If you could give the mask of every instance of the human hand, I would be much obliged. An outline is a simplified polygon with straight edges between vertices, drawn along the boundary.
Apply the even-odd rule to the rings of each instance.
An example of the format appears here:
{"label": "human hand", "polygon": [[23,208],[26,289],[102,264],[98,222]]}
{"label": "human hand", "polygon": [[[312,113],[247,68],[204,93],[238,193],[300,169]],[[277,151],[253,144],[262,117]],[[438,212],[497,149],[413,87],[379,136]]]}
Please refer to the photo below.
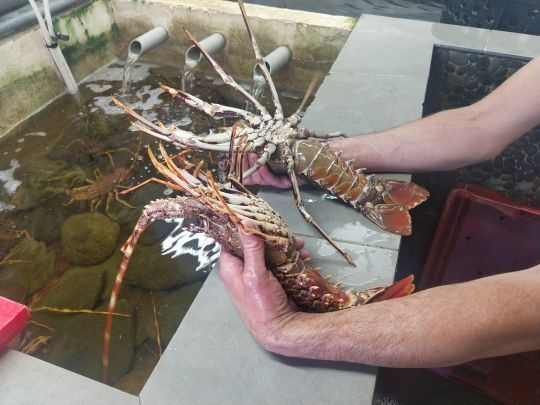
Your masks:
{"label": "human hand", "polygon": [[[288,298],[283,288],[271,272],[266,269],[264,258],[264,243],[262,239],[254,235],[248,234],[240,230],[240,236],[244,253],[244,260],[235,256],[228,250],[222,249],[220,260],[220,274],[226,289],[239,312],[247,328],[259,343],[265,347],[271,346],[272,340],[276,338],[286,323],[293,318],[296,312],[296,307]],[[305,243],[300,239],[296,239],[296,247],[300,250],[302,259],[309,257],[309,252],[301,250]],[[245,226],[256,229],[256,225],[251,221],[244,221]]]}
{"label": "human hand", "polygon": [[[243,183],[247,185],[264,185],[271,186],[282,189],[287,189],[292,187],[292,184],[289,178],[285,175],[276,175],[269,169],[267,165],[263,165],[249,177],[243,180]],[[243,156],[242,167],[246,170],[253,166],[258,158],[257,154],[253,153],[248,153]]]}

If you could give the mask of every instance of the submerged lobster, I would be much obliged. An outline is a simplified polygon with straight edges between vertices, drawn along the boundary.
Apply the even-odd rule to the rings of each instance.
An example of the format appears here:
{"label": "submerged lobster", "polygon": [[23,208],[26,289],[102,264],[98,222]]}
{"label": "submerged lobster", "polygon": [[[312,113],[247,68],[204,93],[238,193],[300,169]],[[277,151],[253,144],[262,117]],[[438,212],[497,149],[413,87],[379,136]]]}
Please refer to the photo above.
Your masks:
{"label": "submerged lobster", "polygon": [[[228,152],[233,148],[240,152],[239,158],[231,167],[231,174],[241,181],[251,175],[264,164],[268,164],[271,169],[279,174],[287,174],[290,178],[297,207],[307,221],[352,264],[352,260],[324,231],[304,208],[296,176],[300,174],[324,187],[345,202],[357,209],[380,227],[390,232],[402,235],[411,235],[411,219],[408,211],[424,201],[429,195],[428,191],[415,184],[397,180],[376,179],[372,176],[367,176],[360,170],[356,170],[331,149],[328,143],[316,141],[315,137],[325,139],[344,135],[340,133],[320,134],[298,126],[301,120],[301,113],[314,84],[308,90],[297,111],[285,119],[277,92],[248,21],[242,0],[238,2],[256,58],[257,63],[270,89],[275,110],[273,115],[219,66],[190,33],[186,30],[188,37],[212,65],[225,83],[254,105],[256,114],[242,109],[206,102],[188,93],[162,85],[162,89],[186,104],[216,118],[238,118],[237,122],[223,132],[197,135],[174,126],[167,128],[153,124],[114,98],[115,103],[136,119],[134,126],[158,138],[170,142],[180,147],[189,147],[212,151]],[[259,158],[251,168],[242,173],[241,155],[249,152],[257,153]]]}
{"label": "submerged lobster", "polygon": [[[160,144],[160,151],[165,163],[160,163],[148,147],[150,159],[159,172],[166,177],[168,181],[155,178],[149,179],[129,191],[136,189],[151,181],[160,183],[175,190],[183,192],[187,195],[153,201],[145,207],[132,233],[123,247],[124,256],[113,288],[109,304],[104,338],[102,382],[108,382],[108,371],[110,336],[112,317],[125,273],[135,246],[144,229],[156,220],[189,217],[197,220],[190,228],[189,231],[205,233],[240,257],[244,255],[239,237],[238,228],[261,237],[265,242],[265,259],[267,268],[272,271],[284,288],[288,295],[301,309],[313,312],[323,312],[339,310],[354,306],[408,295],[414,290],[413,275],[386,287],[377,287],[358,292],[351,289],[346,291],[341,290],[337,284],[333,285],[315,269],[306,264],[296,249],[292,232],[281,216],[276,212],[262,199],[252,194],[232,177],[227,185],[218,185],[212,178],[210,173],[204,174],[198,168],[179,157],[182,166],[194,169],[194,174],[190,174],[185,168],[177,166]],[[259,229],[245,228],[241,221],[249,218],[258,225]]]}

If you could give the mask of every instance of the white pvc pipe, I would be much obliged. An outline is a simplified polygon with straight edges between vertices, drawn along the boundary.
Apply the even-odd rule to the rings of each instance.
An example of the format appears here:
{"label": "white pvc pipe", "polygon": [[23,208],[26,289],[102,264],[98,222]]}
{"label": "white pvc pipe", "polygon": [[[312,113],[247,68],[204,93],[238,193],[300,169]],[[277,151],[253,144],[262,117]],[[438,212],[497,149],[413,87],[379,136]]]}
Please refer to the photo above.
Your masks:
{"label": "white pvc pipe", "polygon": [[[289,62],[292,57],[292,53],[288,47],[284,45],[281,45],[264,57],[264,61],[268,70],[270,74],[276,72],[282,68]],[[261,69],[259,65],[255,65],[254,70],[254,80],[264,80],[263,75]]]}
{"label": "white pvc pipe", "polygon": [[34,0],[28,0],[34,12],[40,26],[42,35],[48,49],[55,65],[59,73],[67,88],[68,93],[75,94],[78,92],[78,86],[62,53],[59,46],[57,46],[54,34],[50,34],[53,29],[48,0],[44,0],[43,6],[45,15],[48,21],[50,21],[50,26],[47,25],[43,17]]}
{"label": "white pvc pipe", "polygon": [[162,44],[168,40],[169,36],[167,30],[161,26],[157,26],[143,34],[131,41],[128,51],[128,59],[137,60],[140,56]]}
{"label": "white pvc pipe", "polygon": [[[199,42],[201,48],[211,55],[223,49],[226,43],[225,37],[219,33],[214,33]],[[202,52],[193,44],[187,51],[185,55],[185,63],[187,68],[194,69],[198,64],[202,60],[203,56]]]}

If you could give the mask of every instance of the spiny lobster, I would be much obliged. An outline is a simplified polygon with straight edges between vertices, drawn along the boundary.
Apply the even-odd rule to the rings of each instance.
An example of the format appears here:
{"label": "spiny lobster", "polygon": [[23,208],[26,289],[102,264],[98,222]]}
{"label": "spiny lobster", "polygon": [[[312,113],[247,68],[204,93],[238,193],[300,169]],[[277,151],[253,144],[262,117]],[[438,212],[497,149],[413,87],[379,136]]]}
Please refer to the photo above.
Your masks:
{"label": "spiny lobster", "polygon": [[[181,147],[189,147],[212,151],[228,152],[233,148],[240,152],[240,158],[232,165],[230,174],[242,181],[266,163],[277,174],[287,174],[291,181],[296,205],[305,219],[354,266],[352,260],[314,220],[304,207],[297,181],[297,174],[304,175],[307,179],[315,182],[358,210],[383,229],[401,235],[411,235],[411,219],[408,211],[424,201],[430,195],[425,189],[415,184],[397,180],[376,179],[372,176],[365,176],[362,170],[356,170],[331,149],[327,143],[317,141],[313,138],[325,139],[344,135],[340,133],[320,134],[298,126],[301,120],[301,113],[310,93],[310,89],[296,112],[285,119],[278,94],[249,23],[242,0],[238,0],[239,5],[255,56],[257,65],[270,89],[275,110],[273,115],[257,100],[228,75],[202,47],[189,31],[185,30],[190,40],[202,53],[225,83],[254,105],[256,114],[242,109],[206,102],[188,93],[161,84],[163,90],[182,102],[215,118],[238,118],[237,122],[223,132],[197,135],[174,126],[167,128],[153,124],[114,98],[116,104],[137,120],[133,124],[143,131]],[[260,157],[252,167],[242,173],[241,154],[255,152]]]}
{"label": "spiny lobster", "polygon": [[[244,257],[238,229],[261,237],[265,242],[265,260],[267,268],[272,271],[284,288],[288,295],[301,309],[313,312],[323,312],[339,310],[354,306],[409,295],[414,289],[413,276],[409,276],[387,287],[377,287],[358,292],[351,289],[346,291],[341,290],[338,284],[333,285],[314,268],[310,267],[301,257],[295,246],[293,233],[280,215],[276,212],[262,199],[252,194],[239,182],[231,177],[227,185],[218,185],[213,179],[210,172],[206,174],[199,170],[199,167],[189,163],[179,156],[182,167],[177,166],[161,144],[160,151],[165,163],[160,163],[149,147],[148,153],[153,164],[162,175],[166,177],[167,181],[156,178],[149,179],[127,191],[136,189],[151,181],[155,181],[175,190],[185,192],[185,196],[178,195],[172,198],[154,200],[145,207],[132,233],[122,248],[124,255],[114,285],[109,303],[104,336],[102,381],[106,383],[108,379],[110,336],[114,311],[120,290],[128,265],[136,244],[143,231],[156,220],[189,217],[197,221],[188,228],[193,232],[202,232],[213,238],[239,257]],[[250,219],[258,225],[258,229],[246,228],[241,221],[246,219]],[[194,169],[191,175],[186,168]]]}

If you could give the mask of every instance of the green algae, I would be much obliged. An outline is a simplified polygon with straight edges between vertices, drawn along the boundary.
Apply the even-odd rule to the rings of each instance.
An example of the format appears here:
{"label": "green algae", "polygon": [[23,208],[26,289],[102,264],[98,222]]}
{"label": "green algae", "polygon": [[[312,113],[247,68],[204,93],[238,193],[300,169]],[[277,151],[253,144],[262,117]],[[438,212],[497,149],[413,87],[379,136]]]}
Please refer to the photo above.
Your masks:
{"label": "green algae", "polygon": [[80,61],[84,57],[89,54],[93,54],[106,55],[110,41],[106,33],[102,33],[98,35],[88,35],[88,31],[85,31],[87,35],[87,41],[84,43],[79,43],[72,45],[67,45],[63,47],[62,51],[68,64],[74,64]]}

